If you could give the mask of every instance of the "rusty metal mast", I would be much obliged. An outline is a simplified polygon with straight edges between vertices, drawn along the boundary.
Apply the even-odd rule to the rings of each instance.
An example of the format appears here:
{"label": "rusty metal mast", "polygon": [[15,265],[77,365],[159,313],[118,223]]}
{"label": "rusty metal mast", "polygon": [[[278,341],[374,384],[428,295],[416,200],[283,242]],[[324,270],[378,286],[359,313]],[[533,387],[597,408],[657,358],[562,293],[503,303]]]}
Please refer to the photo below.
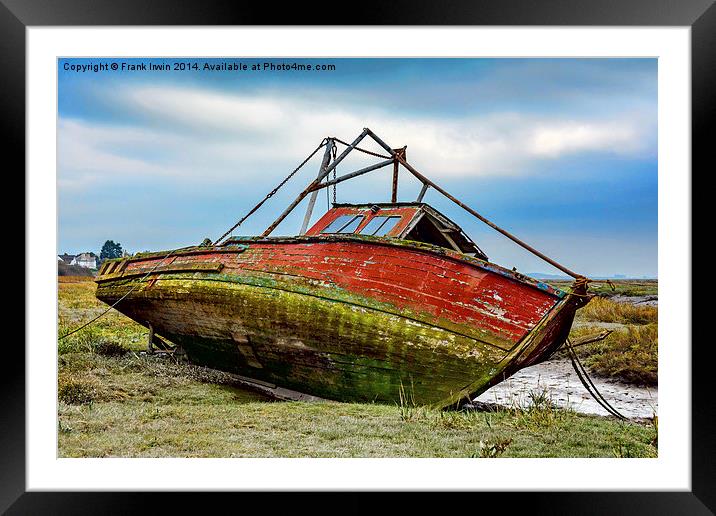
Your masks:
{"label": "rusty metal mast", "polygon": [[[393,177],[391,195],[391,202],[397,202],[398,170],[400,164],[420,181],[423,186],[416,201],[421,203],[429,187],[434,189],[472,215],[525,249],[566,274],[576,279],[584,279],[583,275],[577,273],[562,265],[488,219],[464,203],[416,170],[406,159],[406,147],[393,149],[367,127],[360,134],[352,143],[348,144],[336,138],[325,138],[324,143],[327,147],[317,176],[294,200],[274,222],[262,233],[262,237],[268,237],[273,231],[295,208],[307,195],[312,194],[303,223],[300,234],[304,234],[309,223],[318,190],[329,187],[392,164],[393,168]],[[328,175],[352,150],[356,149],[358,145],[367,135],[389,153],[390,157],[385,160],[330,180],[322,182]],[[336,141],[348,145],[345,150],[329,164],[331,151]],[[386,157],[363,149],[357,149],[369,154],[380,157]]]}

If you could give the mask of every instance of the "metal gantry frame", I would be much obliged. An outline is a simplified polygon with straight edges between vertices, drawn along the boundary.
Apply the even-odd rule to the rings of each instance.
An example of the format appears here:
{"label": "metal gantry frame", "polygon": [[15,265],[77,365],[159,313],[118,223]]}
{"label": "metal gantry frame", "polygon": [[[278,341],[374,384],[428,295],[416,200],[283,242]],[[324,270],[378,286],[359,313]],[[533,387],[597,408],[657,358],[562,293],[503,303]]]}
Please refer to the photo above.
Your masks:
{"label": "metal gantry frame", "polygon": [[[576,273],[547,256],[528,244],[497,225],[471,208],[416,170],[406,159],[406,147],[396,149],[392,148],[368,128],[364,128],[358,137],[339,155],[330,163],[331,152],[338,138],[327,138],[326,148],[318,175],[296,198],[272,224],[262,233],[261,237],[268,237],[273,231],[298,205],[306,196],[311,195],[300,234],[305,234],[315,203],[318,191],[392,164],[393,168],[393,176],[391,196],[391,202],[397,202],[398,176],[398,170],[401,165],[422,183],[422,188],[416,201],[421,203],[428,189],[432,188],[472,215],[528,251],[570,276],[577,279],[586,279],[583,275]],[[323,181],[349,153],[355,149],[367,135],[390,154],[390,158],[328,181]]]}

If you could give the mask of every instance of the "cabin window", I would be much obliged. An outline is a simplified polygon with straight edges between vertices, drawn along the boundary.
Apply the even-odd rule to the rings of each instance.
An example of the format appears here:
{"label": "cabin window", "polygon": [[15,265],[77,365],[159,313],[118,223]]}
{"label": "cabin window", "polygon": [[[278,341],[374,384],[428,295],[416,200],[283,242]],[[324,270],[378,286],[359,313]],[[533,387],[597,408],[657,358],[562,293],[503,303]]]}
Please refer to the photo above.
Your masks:
{"label": "cabin window", "polygon": [[360,224],[364,217],[361,215],[344,215],[338,217],[325,228],[321,233],[353,233]]}
{"label": "cabin window", "polygon": [[394,228],[400,219],[400,216],[376,216],[372,218],[360,232],[360,234],[378,236],[384,236]]}

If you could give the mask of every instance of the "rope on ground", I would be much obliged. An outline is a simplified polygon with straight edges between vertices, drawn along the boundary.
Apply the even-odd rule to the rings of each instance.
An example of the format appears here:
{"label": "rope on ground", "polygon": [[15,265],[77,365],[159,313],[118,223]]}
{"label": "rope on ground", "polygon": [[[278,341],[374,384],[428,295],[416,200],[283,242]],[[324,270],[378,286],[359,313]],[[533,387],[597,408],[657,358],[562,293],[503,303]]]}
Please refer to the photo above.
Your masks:
{"label": "rope on ground", "polygon": [[144,276],[127,292],[103,312],[86,323],[75,329],[59,337],[58,341],[63,339],[79,331],[93,323],[105,315],[138,287],[147,277],[155,271],[160,264],[176,251],[172,250],[166,255],[158,261],[156,265]]}
{"label": "rope on ground", "polygon": [[615,409],[603,396],[598,390],[592,381],[573,348],[569,339],[567,339],[565,345],[568,351],[572,365],[581,383],[593,398],[608,412],[618,418],[626,421],[628,418]]}
{"label": "rope on ground", "polygon": [[250,216],[256,211],[297,173],[318,151],[328,143],[328,139],[324,138],[319,146],[277,186],[270,192],[242,218],[220,237],[214,241],[212,245],[216,245],[228,235],[234,231],[238,227]]}

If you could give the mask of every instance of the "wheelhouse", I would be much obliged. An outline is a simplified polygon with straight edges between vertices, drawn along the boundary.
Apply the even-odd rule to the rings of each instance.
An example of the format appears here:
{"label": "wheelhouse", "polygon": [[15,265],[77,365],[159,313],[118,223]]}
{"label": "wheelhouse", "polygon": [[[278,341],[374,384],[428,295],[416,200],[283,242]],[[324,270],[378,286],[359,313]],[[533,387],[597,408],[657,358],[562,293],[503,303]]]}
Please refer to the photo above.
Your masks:
{"label": "wheelhouse", "polygon": [[485,260],[489,260],[486,255],[462,230],[457,224],[425,203],[384,203],[382,204],[336,204],[307,231],[305,235],[314,236],[336,234],[350,234],[386,238],[393,238],[427,243],[450,249]]}

